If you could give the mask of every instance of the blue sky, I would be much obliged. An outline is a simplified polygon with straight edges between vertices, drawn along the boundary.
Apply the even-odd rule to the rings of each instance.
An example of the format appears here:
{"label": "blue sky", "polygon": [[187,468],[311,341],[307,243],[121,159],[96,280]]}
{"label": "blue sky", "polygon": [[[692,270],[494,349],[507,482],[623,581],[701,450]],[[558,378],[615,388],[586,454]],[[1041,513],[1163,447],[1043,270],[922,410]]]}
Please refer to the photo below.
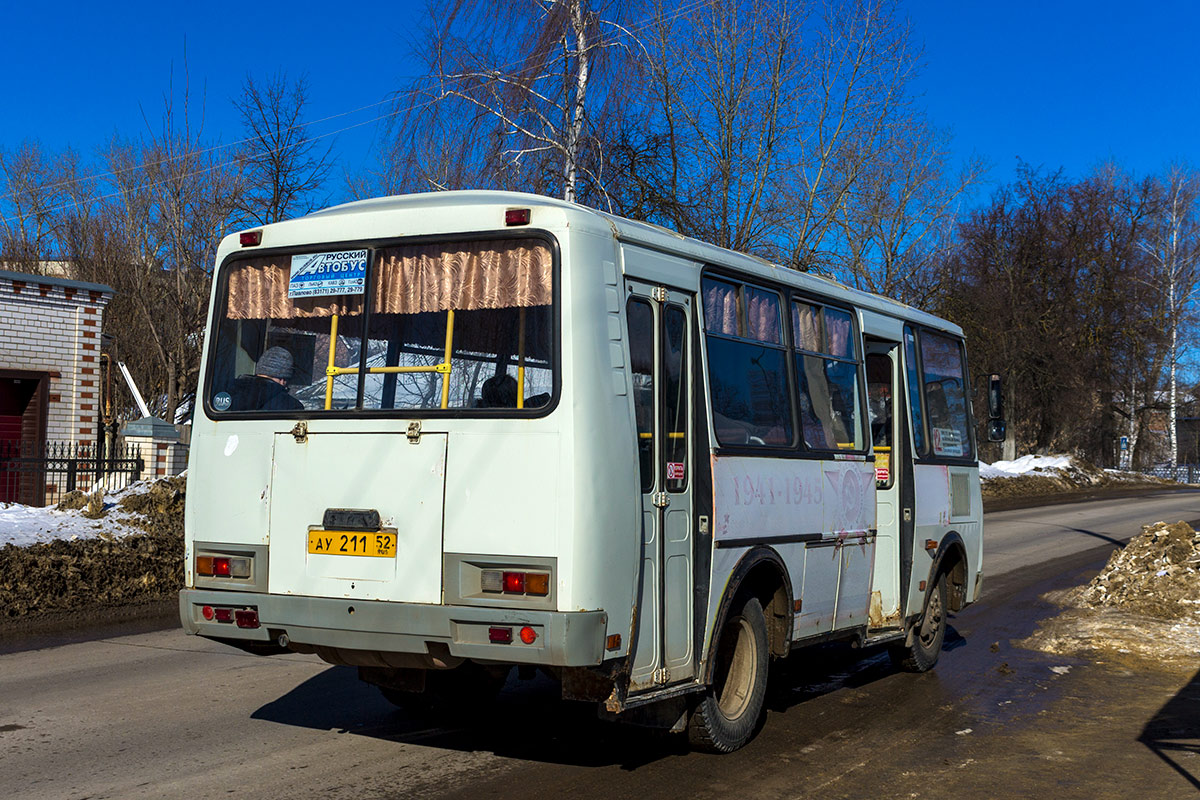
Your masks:
{"label": "blue sky", "polygon": [[[11,3],[6,9],[5,64],[0,86],[0,147],[12,148],[25,138],[38,139],[52,151],[70,144],[87,155],[116,131],[133,135],[147,130],[143,113],[156,125],[173,74],[177,97],[188,73],[194,102],[205,99],[205,133],[226,142],[239,138],[238,122],[230,103],[247,71],[263,77],[279,69],[310,75],[312,118],[345,114],[314,127],[320,134],[358,124],[336,137],[342,168],[353,172],[365,165],[376,124],[369,121],[387,109],[384,105],[344,114],[382,100],[416,70],[408,59],[414,28],[424,16],[424,2],[407,0],[337,4],[308,2],[174,4],[161,2],[94,3]],[[1018,157],[1031,164],[1079,176],[1109,157],[1141,174],[1156,171],[1173,159],[1195,160],[1200,123],[1200,70],[1191,51],[1200,26],[1200,4],[1174,0],[1143,4],[1069,0],[991,2],[911,0],[903,5],[917,42],[924,44],[924,70],[916,88],[934,124],[952,129],[956,155],[980,154],[992,164],[992,183],[1011,179]]]}

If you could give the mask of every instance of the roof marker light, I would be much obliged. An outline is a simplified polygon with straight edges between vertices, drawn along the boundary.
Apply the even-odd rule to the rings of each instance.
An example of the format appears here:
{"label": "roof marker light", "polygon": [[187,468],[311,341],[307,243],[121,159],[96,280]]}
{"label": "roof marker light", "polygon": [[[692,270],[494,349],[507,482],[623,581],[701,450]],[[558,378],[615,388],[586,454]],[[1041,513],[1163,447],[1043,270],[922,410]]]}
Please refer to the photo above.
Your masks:
{"label": "roof marker light", "polygon": [[531,211],[528,207],[521,209],[508,209],[505,213],[505,221],[508,226],[524,225],[529,224],[531,217]]}
{"label": "roof marker light", "polygon": [[240,244],[244,247],[257,246],[261,244],[262,236],[262,229],[249,231],[240,233]]}

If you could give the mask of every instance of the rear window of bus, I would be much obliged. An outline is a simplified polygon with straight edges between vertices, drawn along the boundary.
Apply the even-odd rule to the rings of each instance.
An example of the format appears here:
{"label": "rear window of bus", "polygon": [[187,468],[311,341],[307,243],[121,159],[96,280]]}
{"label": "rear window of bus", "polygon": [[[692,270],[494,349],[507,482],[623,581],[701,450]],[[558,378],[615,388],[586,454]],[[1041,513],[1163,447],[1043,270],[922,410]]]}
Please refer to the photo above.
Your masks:
{"label": "rear window of bus", "polygon": [[553,254],[545,241],[535,238],[404,243],[372,249],[325,249],[238,259],[227,266],[223,274],[207,390],[208,407],[219,414],[289,415],[341,411],[477,410],[481,413],[547,408],[555,385]]}

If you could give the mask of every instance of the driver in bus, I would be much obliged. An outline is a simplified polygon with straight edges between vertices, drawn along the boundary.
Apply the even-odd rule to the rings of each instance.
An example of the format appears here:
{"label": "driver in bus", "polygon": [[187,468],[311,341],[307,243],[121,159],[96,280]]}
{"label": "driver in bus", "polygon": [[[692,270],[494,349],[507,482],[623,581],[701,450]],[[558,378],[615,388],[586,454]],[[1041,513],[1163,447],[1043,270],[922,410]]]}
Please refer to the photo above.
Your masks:
{"label": "driver in bus", "polygon": [[231,410],[238,411],[271,410],[293,411],[303,409],[303,404],[287,391],[287,383],[293,374],[294,360],[290,352],[283,347],[275,346],[267,349],[257,361],[254,375],[242,375],[235,379],[233,388]]}

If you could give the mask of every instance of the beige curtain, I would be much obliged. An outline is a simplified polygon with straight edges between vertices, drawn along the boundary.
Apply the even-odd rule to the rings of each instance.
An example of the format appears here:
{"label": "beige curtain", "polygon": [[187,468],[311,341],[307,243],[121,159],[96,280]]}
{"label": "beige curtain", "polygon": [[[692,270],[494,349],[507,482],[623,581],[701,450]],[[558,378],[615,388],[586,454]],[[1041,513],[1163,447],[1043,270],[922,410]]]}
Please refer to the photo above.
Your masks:
{"label": "beige curtain", "polygon": [[379,268],[375,270],[373,313],[409,314],[438,311],[491,309],[550,305],[552,298],[552,260],[550,251],[542,242],[534,240],[501,240],[404,246],[384,249],[379,255]]}
{"label": "beige curtain", "polygon": [[295,319],[361,314],[363,306],[362,295],[324,296],[308,298],[289,298],[290,259],[285,255],[278,264],[272,258],[250,259],[229,272],[226,318],[246,320],[271,318],[280,319]]}
{"label": "beige curtain", "polygon": [[[376,254],[373,312],[408,314],[454,310],[461,311],[550,305],[552,300],[552,259],[550,251],[540,240],[503,240],[418,245],[387,248]],[[310,298],[287,297],[291,258],[285,257],[250,259],[230,272],[226,317],[232,319],[290,319],[362,314],[362,295],[321,296]]]}

